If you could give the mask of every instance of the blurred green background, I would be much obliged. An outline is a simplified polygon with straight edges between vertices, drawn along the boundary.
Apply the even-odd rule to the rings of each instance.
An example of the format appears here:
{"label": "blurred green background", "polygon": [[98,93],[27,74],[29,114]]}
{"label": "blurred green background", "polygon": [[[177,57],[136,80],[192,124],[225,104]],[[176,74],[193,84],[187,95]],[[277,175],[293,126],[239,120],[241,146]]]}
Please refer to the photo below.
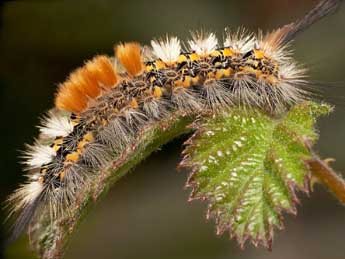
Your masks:
{"label": "blurred green background", "polygon": [[[242,25],[254,31],[260,28],[266,31],[302,16],[317,0],[243,0],[239,1],[229,0],[208,1],[204,0],[154,0],[138,1],[130,0],[30,1],[1,2],[0,41],[0,106],[1,112],[0,133],[1,139],[0,158],[0,201],[4,199],[23,179],[18,157],[25,143],[31,143],[38,132],[36,126],[40,115],[52,107],[56,85],[64,80],[68,73],[96,54],[105,53],[111,55],[113,44],[123,41],[138,41],[148,45],[151,38],[170,33],[185,39],[191,30],[203,28],[216,31],[221,38],[224,27],[235,28]],[[302,195],[297,217],[285,215],[285,230],[276,232],[272,253],[262,248],[255,249],[250,245],[242,252],[234,241],[230,241],[228,236],[216,237],[213,222],[205,219],[205,204],[196,202],[190,204],[186,201],[190,191],[183,188],[188,172],[175,170],[182,148],[183,139],[179,139],[162,148],[114,186],[109,194],[86,219],[67,251],[66,258],[117,258],[122,259],[147,258],[220,259],[224,258],[287,259],[345,258],[345,209],[322,187],[317,186],[310,198]],[[317,87],[322,93],[322,99],[337,106],[335,112],[319,122],[321,137],[317,148],[323,157],[333,157],[337,160],[333,165],[339,171],[345,173],[345,157],[344,152],[345,134],[345,10],[344,5],[339,12],[314,26],[298,38],[294,44],[295,58],[308,66],[312,80],[323,83],[324,87]],[[0,257],[11,258],[35,258],[28,248],[27,238],[23,238],[7,249],[0,247]],[[1,226],[1,241],[5,236],[5,227]],[[5,217],[5,211],[1,210],[0,221]]]}

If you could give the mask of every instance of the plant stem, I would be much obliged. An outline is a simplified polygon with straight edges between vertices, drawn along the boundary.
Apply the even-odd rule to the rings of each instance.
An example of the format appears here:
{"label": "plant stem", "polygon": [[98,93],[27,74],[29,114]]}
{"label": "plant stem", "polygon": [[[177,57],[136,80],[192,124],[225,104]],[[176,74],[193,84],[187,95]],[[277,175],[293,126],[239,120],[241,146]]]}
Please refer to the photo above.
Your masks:
{"label": "plant stem", "polygon": [[341,203],[345,205],[345,182],[343,178],[339,175],[330,167],[326,161],[320,159],[318,156],[314,155],[315,156],[311,159],[305,161],[308,165],[313,176],[317,177],[329,190],[333,192],[333,193],[338,199]]}

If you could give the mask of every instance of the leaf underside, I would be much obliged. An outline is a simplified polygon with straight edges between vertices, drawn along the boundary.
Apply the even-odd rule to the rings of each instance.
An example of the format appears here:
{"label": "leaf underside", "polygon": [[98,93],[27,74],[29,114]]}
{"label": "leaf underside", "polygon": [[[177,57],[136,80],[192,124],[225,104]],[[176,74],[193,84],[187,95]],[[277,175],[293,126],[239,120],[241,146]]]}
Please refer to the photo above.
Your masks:
{"label": "leaf underside", "polygon": [[273,118],[261,112],[251,109],[238,108],[204,121],[193,124],[197,132],[187,141],[182,165],[193,169],[186,186],[192,187],[191,199],[209,200],[207,217],[214,217],[217,225],[217,235],[229,230],[231,236],[237,239],[242,248],[247,240],[250,239],[255,246],[261,244],[270,249],[272,244],[274,227],[282,229],[282,211],[295,214],[298,201],[296,191],[308,192],[310,179],[308,169],[304,161],[312,156],[305,142],[313,143],[317,140],[318,135],[313,127],[318,116],[329,113],[331,109],[328,105],[307,102],[294,106],[290,111],[278,118]]}

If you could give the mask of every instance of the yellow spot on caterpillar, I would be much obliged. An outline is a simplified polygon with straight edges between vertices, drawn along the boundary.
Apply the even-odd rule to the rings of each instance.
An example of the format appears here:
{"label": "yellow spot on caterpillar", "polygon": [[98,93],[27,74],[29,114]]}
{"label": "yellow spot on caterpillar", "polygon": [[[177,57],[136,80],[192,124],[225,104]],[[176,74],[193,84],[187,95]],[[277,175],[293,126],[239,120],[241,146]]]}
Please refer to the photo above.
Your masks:
{"label": "yellow spot on caterpillar", "polygon": [[191,85],[192,81],[192,77],[190,76],[185,76],[185,77],[182,84],[184,86],[182,87],[189,88]]}
{"label": "yellow spot on caterpillar", "polygon": [[153,83],[156,79],[157,78],[153,76],[151,77],[150,78],[150,82]]}
{"label": "yellow spot on caterpillar", "polygon": [[193,53],[189,55],[189,57],[192,62],[200,60],[200,57],[197,53]]}
{"label": "yellow spot on caterpillar", "polygon": [[224,69],[224,76],[226,77],[230,77],[232,73],[232,69],[230,68],[226,69]]}
{"label": "yellow spot on caterpillar", "polygon": [[83,140],[79,142],[78,145],[78,151],[80,152],[88,142],[88,141]]}
{"label": "yellow spot on caterpillar", "polygon": [[227,78],[231,76],[231,72],[232,72],[230,68],[226,69],[223,69],[217,70],[216,75],[215,74],[216,79],[220,79],[226,77],[227,77]]}
{"label": "yellow spot on caterpillar", "polygon": [[221,70],[217,70],[216,72],[216,76],[215,74],[216,79],[221,79],[223,76],[223,71]]}
{"label": "yellow spot on caterpillar", "polygon": [[90,132],[86,134],[85,134],[83,138],[85,140],[89,142],[94,140],[93,134]]}
{"label": "yellow spot on caterpillar", "polygon": [[166,68],[166,64],[162,61],[158,60],[155,62],[155,66],[157,70],[164,69],[162,68]]}
{"label": "yellow spot on caterpillar", "polygon": [[151,72],[154,68],[155,67],[151,64],[149,65],[147,65],[145,69],[147,72]]}
{"label": "yellow spot on caterpillar", "polygon": [[249,66],[244,66],[246,67],[241,67],[241,71],[247,74],[253,74],[257,76],[261,75],[263,73],[259,70],[257,70]]}
{"label": "yellow spot on caterpillar", "polygon": [[212,57],[216,57],[221,56],[221,52],[217,50],[213,51],[210,55]]}
{"label": "yellow spot on caterpillar", "polygon": [[210,79],[214,79],[216,75],[215,74],[214,72],[210,72],[207,74],[207,78]]}
{"label": "yellow spot on caterpillar", "polygon": [[54,140],[53,144],[52,149],[57,152],[61,147],[61,146],[63,142],[63,138],[58,138]]}
{"label": "yellow spot on caterpillar", "polygon": [[265,56],[263,51],[261,50],[254,49],[254,55],[256,59],[263,59]]}
{"label": "yellow spot on caterpillar", "polygon": [[222,52],[224,56],[225,57],[229,57],[233,56],[234,53],[233,50],[232,50],[229,48],[225,48],[225,50],[224,48]]}
{"label": "yellow spot on caterpillar", "polygon": [[153,94],[155,98],[160,98],[162,95],[163,94],[161,88],[157,86],[155,86],[154,89]]}
{"label": "yellow spot on caterpillar", "polygon": [[58,138],[54,140],[54,144],[59,145],[61,145],[63,142],[63,138]]}
{"label": "yellow spot on caterpillar", "polygon": [[61,147],[62,146],[58,145],[54,144],[52,148],[56,153]]}
{"label": "yellow spot on caterpillar", "polygon": [[66,161],[69,162],[76,162],[78,160],[79,156],[79,152],[75,151],[76,152],[71,153],[66,156]]}
{"label": "yellow spot on caterpillar", "polygon": [[195,85],[199,83],[200,79],[200,77],[198,76],[194,76],[196,77],[192,77],[192,84]]}
{"label": "yellow spot on caterpillar", "polygon": [[81,153],[84,148],[85,145],[90,142],[94,140],[93,134],[90,132],[86,133],[83,137],[83,138],[78,144],[77,148],[78,148],[76,152],[79,154]]}
{"label": "yellow spot on caterpillar", "polygon": [[200,80],[200,77],[199,76],[193,77],[189,76],[185,76],[183,80],[176,80],[174,83],[175,86],[177,87],[181,86],[185,88],[189,88],[190,86],[198,84]]}
{"label": "yellow spot on caterpillar", "polygon": [[187,57],[184,55],[180,55],[177,60],[177,63],[181,63],[186,62],[188,61]]}
{"label": "yellow spot on caterpillar", "polygon": [[178,80],[174,81],[174,86],[179,87],[177,86],[182,86],[183,84],[182,80]]}
{"label": "yellow spot on caterpillar", "polygon": [[132,98],[131,103],[130,104],[131,108],[136,109],[138,108],[138,104],[136,98]]}

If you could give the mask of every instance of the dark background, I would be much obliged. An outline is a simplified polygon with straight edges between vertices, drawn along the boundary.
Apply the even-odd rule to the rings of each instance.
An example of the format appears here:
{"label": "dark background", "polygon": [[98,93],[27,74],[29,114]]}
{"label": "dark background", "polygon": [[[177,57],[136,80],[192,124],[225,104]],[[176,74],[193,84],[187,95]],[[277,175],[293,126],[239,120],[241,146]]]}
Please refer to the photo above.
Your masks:
{"label": "dark background", "polygon": [[[179,0],[113,1],[109,0],[51,1],[28,1],[1,2],[0,41],[0,135],[1,139],[0,158],[0,201],[4,199],[23,179],[18,157],[25,143],[31,143],[38,132],[36,126],[40,115],[52,107],[56,85],[63,80],[71,70],[83,64],[84,60],[101,53],[112,55],[113,44],[123,41],[138,41],[148,45],[151,38],[171,33],[185,39],[191,30],[203,28],[216,31],[221,38],[224,26],[235,28],[242,25],[254,31],[258,29],[271,30],[304,14],[317,1],[311,0],[249,0],[233,1]],[[179,159],[183,138],[164,147],[144,162],[132,173],[116,184],[109,194],[86,219],[70,246],[65,258],[151,258],[220,259],[224,258],[287,259],[345,258],[344,234],[345,230],[345,209],[322,187],[317,186],[310,198],[303,195],[297,218],[286,214],[284,231],[277,231],[272,253],[262,248],[255,249],[250,244],[244,252],[240,250],[235,241],[230,241],[227,235],[216,238],[213,222],[205,219],[205,204],[196,202],[189,204],[187,200],[189,191],[183,189],[188,172],[176,172],[175,167]],[[312,79],[327,84],[318,88],[322,93],[322,99],[337,106],[335,112],[328,117],[320,120],[319,126],[321,136],[317,149],[325,157],[333,157],[338,160],[332,165],[340,172],[345,172],[344,144],[345,138],[345,5],[337,14],[322,21],[300,36],[293,45],[296,59],[307,65]],[[27,238],[23,238],[8,249],[0,249],[0,257],[13,258],[35,258],[28,251]],[[2,210],[0,217],[1,222],[6,212]]]}

